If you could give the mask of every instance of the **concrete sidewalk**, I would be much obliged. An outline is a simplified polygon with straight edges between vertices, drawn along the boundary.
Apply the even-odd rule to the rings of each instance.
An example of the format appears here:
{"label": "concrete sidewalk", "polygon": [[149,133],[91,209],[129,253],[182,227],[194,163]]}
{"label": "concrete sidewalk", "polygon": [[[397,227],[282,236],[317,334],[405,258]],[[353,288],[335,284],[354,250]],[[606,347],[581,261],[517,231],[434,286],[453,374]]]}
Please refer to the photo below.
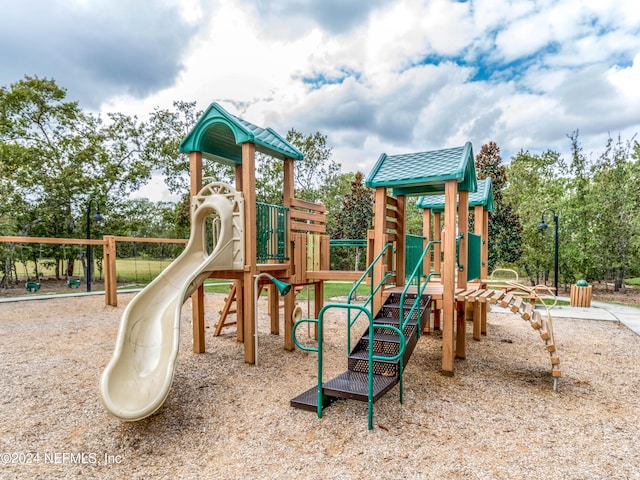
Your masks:
{"label": "concrete sidewalk", "polygon": [[[640,308],[596,301],[592,301],[591,307],[587,308],[584,307],[558,306],[553,307],[550,311],[553,318],[573,318],[589,320],[614,321],[620,322],[640,336]],[[498,313],[507,313],[512,312],[508,309],[499,307],[495,305],[491,305],[491,311]],[[569,302],[570,298],[558,297],[559,300]],[[543,307],[537,307],[539,310]]]}

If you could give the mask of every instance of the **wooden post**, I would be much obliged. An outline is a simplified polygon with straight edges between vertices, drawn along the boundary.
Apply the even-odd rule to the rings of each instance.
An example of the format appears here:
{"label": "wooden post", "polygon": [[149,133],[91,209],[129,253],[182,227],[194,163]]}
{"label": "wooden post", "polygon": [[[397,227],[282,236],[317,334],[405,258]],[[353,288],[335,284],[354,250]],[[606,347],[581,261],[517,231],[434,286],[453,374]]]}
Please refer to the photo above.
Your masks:
{"label": "wooden post", "polygon": [[242,182],[245,210],[245,265],[243,277],[243,290],[245,306],[243,318],[244,324],[244,341],[245,363],[255,364],[255,347],[254,336],[258,334],[255,330],[255,306],[253,305],[255,292],[254,285],[254,278],[257,273],[257,266],[256,209],[255,176],[255,144],[246,142],[242,146]]}
{"label": "wooden post", "polygon": [[[442,241],[441,231],[442,233],[442,220],[440,212],[435,212],[433,216],[434,218],[434,228],[433,241]],[[434,246],[434,272],[442,273],[441,261],[442,257],[442,244],[439,243]]]}
{"label": "wooden post", "polygon": [[116,247],[115,236],[109,235],[103,237],[104,245],[103,249],[104,253],[103,265],[105,278],[105,304],[109,306],[117,306],[117,282],[116,259]]}
{"label": "wooden post", "polygon": [[[279,321],[280,317],[279,298],[279,293],[276,286],[272,283],[269,283],[268,288],[268,296],[269,314],[271,325],[271,334],[275,335],[279,335]],[[290,292],[291,295],[295,295],[294,292]]]}
{"label": "wooden post", "polygon": [[395,261],[396,259],[395,271],[396,269],[396,286],[404,286],[406,273],[405,271],[406,267],[406,196],[402,195],[396,197],[397,203],[397,209],[398,215],[396,222],[397,227],[396,230],[397,236]]}
{"label": "wooden post", "polygon": [[[431,241],[431,210],[426,207],[423,211],[423,235],[425,238],[423,248],[426,248],[427,244]],[[425,256],[423,263],[423,271],[427,276],[431,269],[431,259],[432,253]]]}
{"label": "wooden post", "polygon": [[444,219],[445,227],[444,264],[442,270],[443,292],[442,359],[442,374],[449,376],[454,376],[454,317],[455,297],[454,293],[455,281],[455,260],[456,237],[455,233],[456,221],[457,180],[450,180],[445,182],[445,204]]}
{"label": "wooden post", "polygon": [[[206,348],[205,343],[204,330],[204,286],[201,285],[192,295],[192,313],[193,335],[193,351],[196,353],[204,353]],[[202,152],[190,152],[190,197],[196,196],[202,187]]]}
{"label": "wooden post", "polygon": [[[244,295],[243,280],[235,280],[236,292],[236,325],[237,329],[236,334],[236,340],[239,342],[244,342],[244,321],[243,323],[245,308],[245,300]],[[252,298],[249,302],[253,302]],[[253,309],[252,305],[249,309]]]}
{"label": "wooden post", "polygon": [[[244,305],[243,284],[243,280],[234,280],[236,292],[236,340],[239,342],[244,342],[244,324],[243,320],[244,316]],[[237,165],[235,168],[235,187],[237,192],[242,192],[242,165]]]}
{"label": "wooden post", "polygon": [[[466,291],[467,286],[468,254],[468,203],[469,191],[460,191],[458,194],[458,234],[461,235],[458,254],[459,262],[457,287]],[[456,346],[456,358],[466,359],[466,301],[464,300],[458,303]]]}
{"label": "wooden post", "polygon": [[284,349],[288,351],[293,351],[295,348],[295,344],[293,341],[292,331],[293,323],[293,314],[295,306],[295,292],[291,292],[284,297]]}
{"label": "wooden post", "polygon": [[[487,247],[485,232],[485,225],[486,217],[483,205],[476,205],[474,208],[474,234],[481,236],[481,263],[480,284],[482,288],[486,288],[484,281],[488,276],[485,254]],[[487,312],[486,308],[487,302],[474,302],[473,325],[473,339],[480,341],[482,333],[482,326],[484,323],[485,327],[484,331],[486,334],[486,316]]]}
{"label": "wooden post", "polygon": [[[386,231],[386,187],[377,187],[374,196],[375,201],[374,208],[374,258],[379,254],[385,245]],[[384,277],[386,266],[384,261],[378,261],[373,270],[373,284],[375,285]],[[382,288],[375,295],[372,307],[372,311],[374,315],[378,312],[383,302],[382,295]]]}
{"label": "wooden post", "polygon": [[[488,234],[489,212],[484,209],[482,214],[483,220],[482,241],[481,250],[481,260],[482,264],[481,269],[481,278],[485,279],[488,278]],[[487,303],[483,303],[481,306],[481,335],[487,335]]]}

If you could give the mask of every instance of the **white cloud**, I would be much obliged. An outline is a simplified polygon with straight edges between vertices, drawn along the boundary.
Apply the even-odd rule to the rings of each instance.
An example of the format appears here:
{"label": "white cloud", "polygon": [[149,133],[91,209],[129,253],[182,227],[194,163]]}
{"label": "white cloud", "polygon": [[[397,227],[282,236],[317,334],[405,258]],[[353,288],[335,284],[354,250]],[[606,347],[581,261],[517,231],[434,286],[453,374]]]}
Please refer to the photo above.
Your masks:
{"label": "white cloud", "polygon": [[[347,170],[368,171],[380,154],[442,148],[472,141],[477,152],[482,144],[495,139],[506,158],[523,148],[535,151],[550,148],[562,151],[568,147],[567,133],[579,129],[584,143],[603,146],[608,132],[630,135],[639,130],[640,12],[635,2],[607,0],[493,0],[458,2],[447,0],[416,0],[338,1],[284,0],[276,5],[262,0],[220,0],[216,2],[163,0],[162,7],[175,6],[185,47],[172,57],[173,70],[166,77],[156,78],[163,65],[157,55],[148,69],[150,88],[93,89],[103,102],[102,111],[120,111],[145,116],[157,106],[168,109],[174,100],[197,100],[200,109],[215,101],[255,124],[272,127],[284,134],[291,127],[308,134],[318,131],[327,135],[336,159]],[[140,24],[137,48],[165,53],[144,30],[153,31],[153,22]],[[69,73],[87,69],[87,60],[57,49]],[[29,72],[28,62],[2,51],[0,62]],[[108,19],[127,14],[108,10],[107,2],[98,2]],[[145,72],[124,70],[126,86]],[[51,64],[51,57],[36,58],[45,73]],[[73,96],[77,86],[63,84]],[[105,22],[105,28],[117,30],[113,22]],[[87,6],[98,0],[82,0]],[[107,63],[98,59],[103,69]]]}

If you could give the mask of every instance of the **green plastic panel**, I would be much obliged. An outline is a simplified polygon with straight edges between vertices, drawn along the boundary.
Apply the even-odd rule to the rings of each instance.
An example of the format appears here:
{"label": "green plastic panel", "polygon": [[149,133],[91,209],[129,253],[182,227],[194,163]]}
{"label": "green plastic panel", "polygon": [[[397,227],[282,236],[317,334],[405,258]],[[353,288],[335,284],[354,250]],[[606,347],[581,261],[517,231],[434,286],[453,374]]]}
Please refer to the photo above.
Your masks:
{"label": "green plastic panel", "polygon": [[[421,256],[424,249],[424,242],[425,238],[421,236],[410,235],[406,235],[405,268],[405,279],[408,280],[420,259]],[[423,277],[423,266],[421,261],[419,269],[418,276]]]}
{"label": "green plastic panel", "polygon": [[481,236],[469,232],[467,246],[468,244],[467,277],[468,281],[481,277],[481,249],[482,241]]}

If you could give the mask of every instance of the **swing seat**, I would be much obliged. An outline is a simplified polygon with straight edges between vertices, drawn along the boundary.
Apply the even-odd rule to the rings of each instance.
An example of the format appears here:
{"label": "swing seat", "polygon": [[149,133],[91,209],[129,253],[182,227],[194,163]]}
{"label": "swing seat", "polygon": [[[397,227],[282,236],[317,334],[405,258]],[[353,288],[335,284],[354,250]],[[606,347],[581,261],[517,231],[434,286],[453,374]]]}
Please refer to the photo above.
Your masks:
{"label": "swing seat", "polygon": [[32,292],[36,292],[40,289],[40,285],[41,286],[39,282],[29,281],[25,283],[25,287],[27,291]]}
{"label": "swing seat", "polygon": [[78,279],[68,279],[67,282],[68,287],[71,288],[79,288],[81,281]]}

